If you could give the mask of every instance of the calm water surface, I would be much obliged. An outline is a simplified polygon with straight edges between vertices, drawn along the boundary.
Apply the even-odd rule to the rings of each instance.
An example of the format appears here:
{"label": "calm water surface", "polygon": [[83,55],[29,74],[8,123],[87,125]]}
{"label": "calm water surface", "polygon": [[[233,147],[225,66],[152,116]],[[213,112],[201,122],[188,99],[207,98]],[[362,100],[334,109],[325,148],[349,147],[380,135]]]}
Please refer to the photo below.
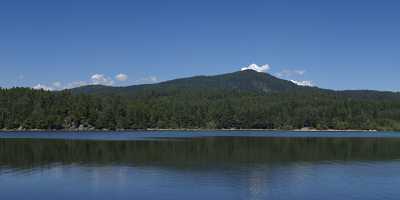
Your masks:
{"label": "calm water surface", "polygon": [[291,199],[341,199],[363,200],[374,199],[400,199],[400,133],[390,132],[337,132],[333,133],[319,132],[272,132],[250,131],[178,132],[174,131],[160,132],[127,132],[111,133],[103,132],[81,133],[56,133],[40,132],[0,133],[0,199],[45,199],[83,199],[175,199]]}

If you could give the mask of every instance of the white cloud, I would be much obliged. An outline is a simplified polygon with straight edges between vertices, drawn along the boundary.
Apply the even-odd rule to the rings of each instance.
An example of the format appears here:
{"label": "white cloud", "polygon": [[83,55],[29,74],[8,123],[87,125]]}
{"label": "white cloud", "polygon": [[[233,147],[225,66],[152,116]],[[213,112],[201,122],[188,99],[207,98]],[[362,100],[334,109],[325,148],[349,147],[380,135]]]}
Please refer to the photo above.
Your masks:
{"label": "white cloud", "polygon": [[36,90],[41,90],[52,91],[53,89],[53,88],[46,85],[40,84],[38,84],[32,87],[32,88]]}
{"label": "white cloud", "polygon": [[113,85],[114,83],[114,82],[111,78],[104,76],[106,75],[100,74],[95,74],[91,76],[92,83],[98,85],[98,84],[103,85]]}
{"label": "white cloud", "polygon": [[294,76],[303,76],[306,72],[306,70],[294,70],[284,69],[286,70],[282,70],[282,71],[275,74],[277,77],[284,78],[288,78]]}
{"label": "white cloud", "polygon": [[261,65],[254,64],[250,64],[249,66],[241,68],[241,71],[248,70],[253,70],[259,72],[264,72],[264,73],[268,71],[271,68],[269,64]]}
{"label": "white cloud", "polygon": [[115,78],[116,80],[121,81],[126,81],[128,78],[129,77],[125,74],[121,73],[115,76]]}
{"label": "white cloud", "polygon": [[[49,85],[43,84],[37,84],[31,88],[36,89],[40,90],[41,89],[50,91],[68,89],[79,87],[92,84],[108,85],[109,86],[114,84],[114,80],[111,78],[102,74],[95,74],[91,76],[89,81],[74,81],[69,83],[63,84],[59,81],[54,82]],[[129,77],[125,74],[119,74],[114,78],[119,81],[126,81]],[[142,80],[145,82],[156,82],[158,81],[156,77],[149,77],[145,79]]]}
{"label": "white cloud", "polygon": [[299,81],[294,80],[290,80],[291,82],[297,85],[302,86],[312,87],[314,86],[313,82],[309,80]]}

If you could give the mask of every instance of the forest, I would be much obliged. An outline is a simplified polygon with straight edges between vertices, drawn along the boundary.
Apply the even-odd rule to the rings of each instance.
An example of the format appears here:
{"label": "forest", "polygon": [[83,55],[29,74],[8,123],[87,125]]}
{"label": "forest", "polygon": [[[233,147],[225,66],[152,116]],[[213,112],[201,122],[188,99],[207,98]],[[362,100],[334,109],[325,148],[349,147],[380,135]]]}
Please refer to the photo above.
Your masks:
{"label": "forest", "polygon": [[336,129],[345,130],[349,129],[366,130],[400,130],[400,101],[396,98],[379,98],[369,92],[358,94],[342,92],[323,92],[319,91],[299,92],[270,92],[264,94],[231,90],[202,92],[196,91],[160,95],[152,91],[135,97],[112,94],[107,95],[76,93],[70,90],[58,91],[54,92],[27,88],[14,88],[10,89],[0,89],[0,129],[9,130],[30,130],[34,129],[59,130],[125,130],[148,129],[271,129],[288,130],[306,127],[318,129]]}

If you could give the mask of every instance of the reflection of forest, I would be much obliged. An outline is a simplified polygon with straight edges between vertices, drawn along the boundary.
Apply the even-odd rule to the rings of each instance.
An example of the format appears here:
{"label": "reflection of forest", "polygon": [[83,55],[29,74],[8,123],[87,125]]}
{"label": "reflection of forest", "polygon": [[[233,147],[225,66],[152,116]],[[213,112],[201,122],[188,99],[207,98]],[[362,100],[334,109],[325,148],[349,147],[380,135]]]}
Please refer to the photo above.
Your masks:
{"label": "reflection of forest", "polygon": [[0,139],[0,166],[5,166],[17,168],[24,168],[58,163],[63,164],[98,164],[102,165],[115,164],[142,165],[171,165],[175,166],[191,164],[204,164],[209,165],[221,163],[227,164],[232,163],[243,163],[260,164],[274,162],[306,161],[349,160],[387,160],[400,158],[400,139],[368,138],[276,138],[216,137],[205,138],[140,141],[92,141],[58,140]]}

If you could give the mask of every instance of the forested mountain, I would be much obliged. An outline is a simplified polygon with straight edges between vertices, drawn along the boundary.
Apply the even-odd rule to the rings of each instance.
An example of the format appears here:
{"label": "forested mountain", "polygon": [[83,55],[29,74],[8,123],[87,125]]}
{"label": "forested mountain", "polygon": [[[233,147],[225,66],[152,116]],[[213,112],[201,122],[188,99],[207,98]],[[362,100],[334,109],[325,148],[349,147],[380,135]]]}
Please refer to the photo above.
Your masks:
{"label": "forested mountain", "polygon": [[171,95],[180,93],[195,92],[200,92],[221,91],[250,92],[260,94],[264,94],[274,92],[296,92],[316,90],[316,88],[298,86],[290,81],[280,79],[266,73],[261,73],[251,70],[241,71],[232,73],[213,76],[198,76],[173,80],[155,84],[139,85],[124,87],[116,87],[97,85],[90,85],[72,89],[73,94],[114,94],[133,97],[151,93],[163,95]]}
{"label": "forested mountain", "polygon": [[112,87],[96,85],[85,86],[69,90],[53,92],[24,88],[0,89],[0,129],[112,129],[167,129],[190,128],[213,129],[294,129],[306,127],[321,129],[353,129],[400,130],[400,94],[391,92],[365,91],[336,91],[317,88],[299,86],[289,81],[280,79],[268,74],[248,70],[215,76],[200,76],[169,81],[156,84],[141,85],[125,87]]}

